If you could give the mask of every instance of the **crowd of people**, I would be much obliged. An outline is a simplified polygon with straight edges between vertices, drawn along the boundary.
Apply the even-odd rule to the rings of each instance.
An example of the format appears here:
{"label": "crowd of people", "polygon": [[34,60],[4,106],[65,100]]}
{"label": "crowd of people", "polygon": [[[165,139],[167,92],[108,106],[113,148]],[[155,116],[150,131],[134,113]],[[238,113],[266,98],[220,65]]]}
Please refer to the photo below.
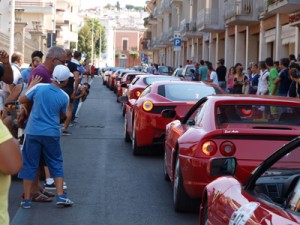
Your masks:
{"label": "crowd of people", "polygon": [[295,97],[300,97],[300,91],[298,87],[300,83],[300,54],[297,60],[295,55],[291,54],[288,58],[282,58],[278,61],[274,61],[270,56],[263,61],[253,62],[245,68],[241,63],[237,63],[228,69],[225,65],[224,59],[218,60],[216,68],[214,70],[212,62],[200,60],[200,63],[195,63],[195,69],[191,69],[192,79],[194,81],[200,81],[213,83],[224,89],[227,93],[236,94],[270,95],[276,96]]}
{"label": "crowd of people", "polygon": [[[33,202],[51,202],[56,196],[56,205],[70,206],[74,203],[67,197],[64,179],[63,160],[60,142],[60,135],[67,136],[71,135],[68,129],[72,123],[76,122],[79,106],[89,95],[90,83],[82,81],[83,76],[88,77],[90,71],[81,61],[81,52],[61,48],[56,46],[49,49],[43,61],[44,54],[40,51],[34,51],[31,55],[32,60],[29,68],[21,71],[21,66],[24,62],[23,53],[15,52],[9,57],[6,51],[0,49],[0,100],[1,104],[0,137],[0,224],[9,225],[8,206],[8,192],[10,185],[10,175],[18,173],[18,177],[23,180],[24,192],[21,196],[21,208],[31,208]],[[40,172],[45,172],[46,182],[40,186]],[[56,189],[56,194],[52,193],[49,189]]]}

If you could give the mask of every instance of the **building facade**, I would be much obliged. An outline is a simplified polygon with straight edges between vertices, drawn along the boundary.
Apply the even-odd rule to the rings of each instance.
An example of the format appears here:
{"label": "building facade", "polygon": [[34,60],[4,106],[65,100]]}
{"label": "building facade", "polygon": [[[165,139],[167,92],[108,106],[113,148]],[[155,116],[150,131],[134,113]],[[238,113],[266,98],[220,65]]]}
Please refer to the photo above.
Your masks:
{"label": "building facade", "polygon": [[[251,62],[255,62],[263,60],[267,57],[272,57],[275,61],[290,54],[298,55],[300,52],[300,35],[299,31],[300,21],[300,1],[296,0],[182,0],[152,0],[147,2],[147,11],[151,14],[145,20],[145,24],[147,28],[148,36],[147,41],[149,50],[153,51],[153,62],[177,67],[185,64],[186,60],[191,60],[198,63],[201,59],[210,61],[215,65],[218,59],[224,58],[226,66],[231,66],[238,62],[247,65]],[[181,36],[181,42],[180,51],[174,51],[174,33],[179,33]]]}
{"label": "building facade", "polygon": [[[78,37],[77,33],[80,22],[80,16],[78,18],[79,0],[57,0],[53,1],[47,0],[14,0],[14,6],[11,5],[12,1],[0,1],[0,48],[9,51],[11,37],[13,34],[14,40],[14,51],[19,51],[23,53],[25,57],[25,62],[30,63],[31,61],[30,56],[32,51],[36,50],[40,50],[46,53],[48,48],[54,45],[69,49],[73,41],[75,46],[77,46]],[[11,33],[11,12],[13,8],[15,16],[13,23],[14,23],[14,34]],[[54,35],[48,35],[50,34],[56,34]]]}

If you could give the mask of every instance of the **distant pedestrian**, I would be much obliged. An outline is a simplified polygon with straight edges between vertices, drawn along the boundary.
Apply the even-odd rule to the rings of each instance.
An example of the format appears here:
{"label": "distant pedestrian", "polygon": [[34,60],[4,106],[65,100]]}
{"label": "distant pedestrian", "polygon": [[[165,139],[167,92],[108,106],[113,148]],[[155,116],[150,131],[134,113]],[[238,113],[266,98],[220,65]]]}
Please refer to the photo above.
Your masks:
{"label": "distant pedestrian", "polygon": [[278,90],[277,85],[274,84],[275,80],[278,76],[278,72],[276,68],[274,66],[273,58],[269,57],[265,59],[266,65],[269,71],[269,95],[278,95]]}
{"label": "distant pedestrian", "polygon": [[226,78],[227,88],[227,90],[226,91],[231,94],[233,93],[234,76],[236,74],[234,66],[233,68],[232,66],[229,70],[229,71]]}
{"label": "distant pedestrian", "polygon": [[298,63],[292,63],[290,64],[289,73],[289,77],[291,78],[292,82],[289,89],[289,97],[291,97],[300,98],[300,67]]}
{"label": "distant pedestrian", "polygon": [[208,73],[208,71],[207,64],[206,66],[204,60],[200,60],[200,66],[199,70],[200,80],[204,82],[206,82]]}
{"label": "distant pedestrian", "polygon": [[219,84],[220,87],[225,90],[226,88],[226,79],[227,69],[224,65],[225,62],[224,59],[219,59],[217,63],[217,67],[216,72],[218,76],[218,80]]}
{"label": "distant pedestrian", "polygon": [[289,68],[288,68],[290,63],[288,58],[281,58],[280,61],[279,66],[280,64],[280,71],[279,76],[275,79],[274,83],[278,89],[278,95],[281,96],[285,96],[285,98],[288,94],[289,88],[292,82],[292,81],[289,75]]}
{"label": "distant pedestrian", "polygon": [[248,94],[249,88],[249,80],[247,76],[243,74],[243,67],[239,65],[237,65],[236,68],[236,73],[234,77],[233,93],[236,94]]}
{"label": "distant pedestrian", "polygon": [[268,95],[269,89],[268,90],[269,84],[269,72],[266,65],[265,61],[260,61],[258,65],[258,67],[260,71],[260,75],[258,85],[257,95]]}
{"label": "distant pedestrian", "polygon": [[213,70],[213,67],[211,63],[209,63],[207,67],[208,69],[208,73],[207,77],[206,82],[212,83],[218,85],[219,85],[217,73]]}
{"label": "distant pedestrian", "polygon": [[258,87],[259,77],[260,76],[258,67],[257,63],[252,63],[251,68],[251,75],[249,81],[250,81],[249,84],[249,94],[256,94],[257,92]]}

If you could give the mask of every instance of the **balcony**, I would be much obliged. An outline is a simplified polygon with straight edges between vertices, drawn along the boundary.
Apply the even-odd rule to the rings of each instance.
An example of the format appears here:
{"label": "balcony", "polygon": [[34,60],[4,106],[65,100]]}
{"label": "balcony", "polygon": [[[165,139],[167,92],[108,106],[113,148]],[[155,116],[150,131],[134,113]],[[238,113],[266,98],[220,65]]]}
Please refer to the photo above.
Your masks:
{"label": "balcony", "polygon": [[256,9],[255,8],[254,0],[226,0],[224,6],[224,16],[226,25],[230,24],[234,25],[239,24],[245,24],[249,25],[249,24],[258,22],[258,14]]}
{"label": "balcony", "polygon": [[30,13],[47,14],[45,15],[53,14],[53,10],[54,10],[53,6],[53,2],[48,0],[47,1],[41,0],[33,0],[29,1],[27,0],[24,0],[20,1],[15,1],[15,8],[22,9],[24,9],[24,13]]}
{"label": "balcony", "polygon": [[161,4],[162,6],[163,12],[170,13],[172,12],[172,7],[171,0],[163,0]]}
{"label": "balcony", "polygon": [[184,28],[181,32],[181,37],[183,38],[187,38],[200,37],[200,32],[197,30],[196,21],[193,21],[189,23],[185,23],[183,26]]}
{"label": "balcony", "polygon": [[288,13],[286,14],[293,13],[299,11],[300,11],[300,4],[299,0],[265,0],[267,8],[267,12],[272,14],[279,13],[284,13],[282,14]]}
{"label": "balcony", "polygon": [[206,8],[199,11],[197,16],[196,25],[199,31],[202,32],[220,32],[225,30],[225,26],[223,21],[223,17],[220,12],[219,9]]}
{"label": "balcony", "polygon": [[300,24],[300,12],[292,14],[289,15],[289,25],[292,26],[298,26],[299,28]]}
{"label": "balcony", "polygon": [[60,25],[67,25],[71,24],[76,25],[79,23],[78,16],[76,14],[68,12],[57,12],[56,17],[56,23]]}
{"label": "balcony", "polygon": [[153,14],[150,14],[149,18],[148,16],[149,22],[150,25],[155,24],[157,24],[157,18],[155,18]]}
{"label": "balcony", "polygon": [[169,42],[172,42],[174,38],[174,31],[173,27],[170,27],[169,30],[168,34],[168,38]]}

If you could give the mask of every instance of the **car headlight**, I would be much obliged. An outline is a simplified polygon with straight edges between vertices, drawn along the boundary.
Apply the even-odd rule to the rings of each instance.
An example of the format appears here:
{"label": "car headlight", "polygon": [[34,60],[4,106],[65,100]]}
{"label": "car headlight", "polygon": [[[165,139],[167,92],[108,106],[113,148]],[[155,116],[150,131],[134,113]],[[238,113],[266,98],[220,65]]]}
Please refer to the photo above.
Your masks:
{"label": "car headlight", "polygon": [[152,110],[153,108],[153,103],[150,101],[145,101],[143,104],[143,109],[148,112]]}
{"label": "car headlight", "polygon": [[136,96],[139,97],[141,93],[140,91],[136,91]]}

